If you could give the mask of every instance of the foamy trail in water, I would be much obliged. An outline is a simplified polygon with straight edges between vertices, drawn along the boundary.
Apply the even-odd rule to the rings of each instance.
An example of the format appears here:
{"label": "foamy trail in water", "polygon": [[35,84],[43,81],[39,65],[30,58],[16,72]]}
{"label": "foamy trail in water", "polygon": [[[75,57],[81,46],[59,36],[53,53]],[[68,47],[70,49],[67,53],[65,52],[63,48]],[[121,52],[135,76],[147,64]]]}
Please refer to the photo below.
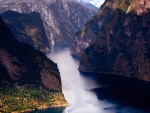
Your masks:
{"label": "foamy trail in water", "polygon": [[[66,112],[71,113],[98,113],[100,110],[99,105],[100,105],[98,100],[95,94],[89,91],[84,90],[80,89],[82,90],[77,89],[76,91],[65,91],[63,92],[67,101],[71,106],[67,107],[64,112],[64,113],[68,113]],[[80,92],[75,92],[78,91]]]}

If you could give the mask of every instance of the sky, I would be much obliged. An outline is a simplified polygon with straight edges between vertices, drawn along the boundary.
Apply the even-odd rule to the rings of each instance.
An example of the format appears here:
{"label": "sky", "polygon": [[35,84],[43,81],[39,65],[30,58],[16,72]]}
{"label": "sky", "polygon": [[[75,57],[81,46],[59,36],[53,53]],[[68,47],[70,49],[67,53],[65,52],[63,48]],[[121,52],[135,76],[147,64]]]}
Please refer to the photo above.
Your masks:
{"label": "sky", "polygon": [[91,3],[92,4],[99,8],[104,2],[106,0],[79,0],[77,1],[82,1],[87,3]]}

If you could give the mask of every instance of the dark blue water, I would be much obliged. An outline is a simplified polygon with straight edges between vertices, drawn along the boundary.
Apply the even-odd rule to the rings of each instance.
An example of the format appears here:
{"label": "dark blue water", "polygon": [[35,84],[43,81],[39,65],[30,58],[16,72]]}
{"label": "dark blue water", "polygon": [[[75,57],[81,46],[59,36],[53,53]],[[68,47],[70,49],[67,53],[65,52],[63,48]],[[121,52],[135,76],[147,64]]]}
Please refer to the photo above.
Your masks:
{"label": "dark blue water", "polygon": [[[146,84],[143,89],[143,85],[139,84],[134,80],[130,80],[127,78],[109,75],[108,76],[104,75],[97,74],[81,73],[78,70],[79,63],[79,59],[70,56],[70,46],[68,45],[52,45],[51,48],[51,53],[47,55],[52,60],[57,63],[60,71],[62,83],[62,87],[65,98],[70,105],[66,108],[51,108],[43,110],[36,111],[31,113],[150,113],[150,97],[149,88],[146,88],[147,84]],[[141,87],[142,88],[137,88],[137,87]]]}
{"label": "dark blue water", "polygon": [[65,108],[48,108],[50,109],[45,109],[37,111],[31,112],[32,113],[62,113]]}

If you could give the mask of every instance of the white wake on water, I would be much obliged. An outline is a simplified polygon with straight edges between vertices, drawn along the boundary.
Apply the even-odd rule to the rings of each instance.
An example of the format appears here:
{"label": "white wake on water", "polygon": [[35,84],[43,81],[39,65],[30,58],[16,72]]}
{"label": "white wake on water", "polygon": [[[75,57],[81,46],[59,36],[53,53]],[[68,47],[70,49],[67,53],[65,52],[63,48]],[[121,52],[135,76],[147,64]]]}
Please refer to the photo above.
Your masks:
{"label": "white wake on water", "polygon": [[70,105],[70,106],[65,109],[64,112],[64,113],[68,113],[66,112],[71,113],[100,113],[99,102],[95,94],[89,91],[87,91],[80,89],[82,90],[77,89],[76,91],[65,91],[63,92],[65,96],[65,98]]}

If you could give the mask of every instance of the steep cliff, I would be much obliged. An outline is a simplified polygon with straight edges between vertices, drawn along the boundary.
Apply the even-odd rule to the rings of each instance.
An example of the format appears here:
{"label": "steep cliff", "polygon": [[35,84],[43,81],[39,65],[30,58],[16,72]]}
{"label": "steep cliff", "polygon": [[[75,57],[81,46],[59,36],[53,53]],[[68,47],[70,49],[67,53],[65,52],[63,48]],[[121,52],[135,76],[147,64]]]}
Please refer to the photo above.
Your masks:
{"label": "steep cliff", "polygon": [[[148,0],[121,0],[123,1],[113,13],[111,17],[105,22],[103,24],[99,33],[98,37],[94,43],[94,44],[87,48],[82,56],[79,68],[80,71],[93,72],[109,74],[115,74],[125,76],[134,77],[141,80],[150,81],[150,8],[150,1]],[[128,3],[130,4],[125,4]]]}
{"label": "steep cliff", "polygon": [[71,1],[67,0],[6,0],[0,2],[0,11],[3,12],[9,10],[18,11],[16,12],[25,13],[29,13],[35,11],[35,12],[39,12],[44,23],[45,28],[47,37],[48,37],[49,43],[68,43],[72,42],[74,33],[78,31],[84,24],[85,22],[95,14],[96,14],[96,11],[92,9],[87,8],[76,2]]}
{"label": "steep cliff", "polygon": [[18,41],[15,39],[14,38],[12,34],[3,21],[1,17],[0,19],[0,58],[1,76],[1,80],[4,78],[16,84],[21,85],[30,84],[34,84],[39,87],[42,86],[43,86],[48,89],[59,90],[61,90],[61,84],[60,80],[59,71],[56,64],[50,60],[43,54],[40,52],[35,50],[31,47]]}
{"label": "steep cliff", "polygon": [[[85,24],[80,31],[79,31],[75,34],[71,49],[71,55],[76,55],[74,56],[80,57],[84,50],[85,49],[94,43],[95,40],[98,36],[98,32],[100,31],[101,27],[105,21],[111,17],[115,9],[118,8],[122,10],[123,11],[130,12],[132,10],[136,10],[136,11],[138,15],[144,11],[146,11],[146,7],[147,9],[149,6],[149,0],[131,0],[106,0],[102,6],[101,7],[98,13]],[[145,7],[142,5],[146,4]]]}
{"label": "steep cliff", "polygon": [[0,112],[5,113],[17,112],[18,113],[36,109],[40,108],[44,108],[52,106],[61,105],[65,104],[64,98],[61,92],[61,85],[60,74],[57,65],[46,57],[44,54],[36,50],[35,50],[30,46],[26,44],[20,42],[13,37],[13,35],[4,22],[0,16],[0,107]]}
{"label": "steep cliff", "polygon": [[113,12],[118,6],[120,4],[120,0],[106,0],[102,6],[101,7],[98,13],[92,18],[88,21],[86,23],[82,28],[82,29],[75,34],[71,49],[71,55],[76,55],[74,56],[80,57],[84,50],[85,49],[94,43],[95,40],[98,36],[99,30],[100,32],[101,27],[106,20],[110,17],[111,17],[111,16]]}
{"label": "steep cliff", "polygon": [[21,42],[31,45],[33,47],[37,50],[39,50],[44,53],[48,53],[50,49],[47,37],[45,31],[44,25],[39,13],[34,12],[27,14],[20,13],[12,11],[6,11],[6,12],[1,14],[2,17],[10,29],[13,34],[15,38]]}

